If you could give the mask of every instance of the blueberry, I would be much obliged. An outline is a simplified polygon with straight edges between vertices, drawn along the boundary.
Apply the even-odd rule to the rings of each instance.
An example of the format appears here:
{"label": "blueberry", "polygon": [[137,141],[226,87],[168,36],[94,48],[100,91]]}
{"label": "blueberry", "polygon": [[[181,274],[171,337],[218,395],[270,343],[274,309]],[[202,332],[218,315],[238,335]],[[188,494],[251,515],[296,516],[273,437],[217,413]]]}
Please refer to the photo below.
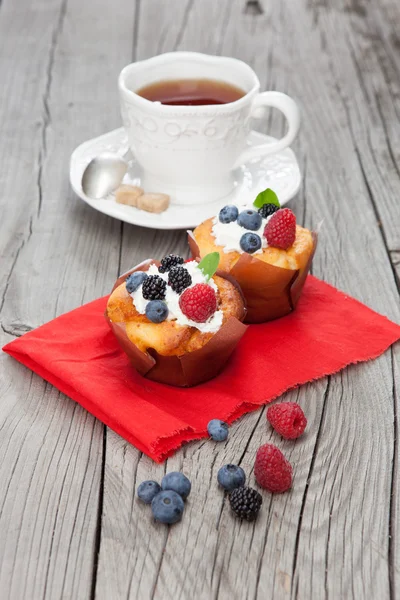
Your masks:
{"label": "blueberry", "polygon": [[227,205],[220,210],[219,217],[219,221],[222,223],[226,224],[235,221],[238,217],[238,209],[236,206],[232,205]]}
{"label": "blueberry", "polygon": [[240,467],[232,464],[228,464],[220,468],[217,475],[218,483],[227,491],[231,491],[238,487],[244,486],[246,479],[244,470]]}
{"label": "blueberry", "polygon": [[178,522],[181,518],[184,510],[184,503],[180,495],[172,490],[168,490],[159,492],[153,499],[151,505],[152,512],[155,519],[156,520],[162,523],[171,524]]}
{"label": "blueberry", "polygon": [[207,426],[207,430],[209,435],[213,440],[218,442],[227,440],[228,434],[228,425],[224,422],[218,419],[214,419],[209,422]]}
{"label": "blueberry", "polygon": [[145,481],[141,483],[137,489],[137,495],[143,502],[150,505],[153,499],[161,490],[160,486],[156,481],[148,480],[150,481]]}
{"label": "blueberry", "polygon": [[256,211],[249,209],[248,210],[242,211],[239,215],[237,221],[240,226],[249,230],[253,231],[257,231],[261,226],[262,222],[262,218],[260,214]]}
{"label": "blueberry", "polygon": [[260,249],[262,245],[261,239],[258,235],[254,233],[248,232],[243,235],[240,240],[240,246],[244,252],[251,254]]}
{"label": "blueberry", "polygon": [[139,287],[147,277],[147,273],[140,271],[136,272],[135,272],[128,276],[126,280],[126,288],[128,292],[130,294],[137,290]]}
{"label": "blueberry", "polygon": [[148,302],[146,306],[145,312],[148,319],[154,323],[160,323],[164,321],[167,317],[169,312],[167,306],[165,302],[161,300],[153,300]]}
{"label": "blueberry", "polygon": [[183,500],[186,500],[190,493],[191,489],[191,483],[187,477],[183,474],[179,472],[170,472],[164,476],[162,480],[161,485],[162,490],[171,490],[175,492],[181,496]]}

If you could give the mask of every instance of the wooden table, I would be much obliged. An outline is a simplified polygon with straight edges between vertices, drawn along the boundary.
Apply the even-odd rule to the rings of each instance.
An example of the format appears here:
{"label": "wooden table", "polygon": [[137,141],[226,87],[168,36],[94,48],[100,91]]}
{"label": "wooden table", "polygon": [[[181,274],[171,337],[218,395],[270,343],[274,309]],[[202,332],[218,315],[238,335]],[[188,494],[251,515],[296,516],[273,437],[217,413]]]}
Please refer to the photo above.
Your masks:
{"label": "wooden table", "polygon": [[[132,61],[178,48],[239,57],[254,66],[264,89],[277,89],[291,94],[301,105],[304,125],[294,146],[305,181],[292,205],[300,222],[314,228],[323,218],[323,229],[312,272],[399,323],[400,225],[400,3],[396,0],[292,0],[288,1],[202,0],[2,0],[0,8],[0,249],[0,340],[3,344],[62,313],[106,293],[119,273],[149,255],[160,257],[169,250],[187,254],[186,233],[154,231],[126,225],[94,211],[77,199],[68,183],[68,163],[72,149],[85,140],[120,126],[116,79],[120,68]],[[374,362],[355,366],[284,395],[302,405],[309,419],[309,433],[295,444],[278,442],[296,469],[292,492],[265,499],[262,514],[255,524],[235,522],[216,484],[217,470],[226,462],[238,462],[250,473],[258,446],[274,437],[266,426],[264,410],[247,415],[231,428],[229,444],[191,443],[163,465],[155,464],[65,396],[7,356],[1,355],[0,408],[0,590],[3,599],[229,599],[392,599],[400,597],[400,515],[398,411],[400,384],[400,345],[395,346]],[[135,497],[136,484],[147,478],[159,479],[169,470],[183,470],[192,478],[194,492],[181,524],[171,528],[155,525]],[[280,115],[271,111],[268,131],[279,137],[284,125]]]}

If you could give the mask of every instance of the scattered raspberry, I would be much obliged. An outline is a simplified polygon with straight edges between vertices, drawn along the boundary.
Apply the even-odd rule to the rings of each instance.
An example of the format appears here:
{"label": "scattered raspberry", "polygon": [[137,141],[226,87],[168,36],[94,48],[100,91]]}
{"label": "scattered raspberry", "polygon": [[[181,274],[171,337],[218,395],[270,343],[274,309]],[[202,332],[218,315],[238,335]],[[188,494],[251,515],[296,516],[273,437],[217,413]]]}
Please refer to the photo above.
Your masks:
{"label": "scattered raspberry", "polygon": [[293,402],[284,402],[270,407],[267,411],[267,419],[275,430],[283,437],[287,439],[296,439],[303,433],[307,424],[307,420],[300,406]]}
{"label": "scattered raspberry", "polygon": [[287,491],[291,487],[292,481],[292,466],[277,447],[271,444],[264,444],[257,452],[254,470],[255,477],[259,485],[271,492],[280,493]]}
{"label": "scattered raspberry", "polygon": [[201,283],[203,284],[197,284],[191,288],[185,290],[180,297],[179,302],[180,307],[184,315],[193,321],[200,323],[206,322],[215,312],[217,308],[217,299],[214,291],[209,285]]}
{"label": "scattered raspberry", "polygon": [[296,237],[296,218],[293,212],[289,208],[280,209],[272,215],[272,216],[265,227],[264,231],[264,235],[266,238],[269,245],[277,248],[286,249],[293,245]]}

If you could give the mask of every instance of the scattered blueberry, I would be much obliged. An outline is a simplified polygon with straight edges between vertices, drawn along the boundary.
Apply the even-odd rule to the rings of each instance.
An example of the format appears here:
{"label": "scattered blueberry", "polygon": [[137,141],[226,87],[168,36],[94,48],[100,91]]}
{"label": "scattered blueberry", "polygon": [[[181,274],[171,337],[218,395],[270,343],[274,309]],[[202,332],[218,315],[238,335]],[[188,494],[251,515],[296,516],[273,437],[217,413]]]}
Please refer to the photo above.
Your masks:
{"label": "scattered blueberry", "polygon": [[257,231],[261,226],[262,222],[262,218],[260,214],[256,211],[249,209],[248,210],[242,211],[239,215],[237,221],[239,225],[249,230],[253,231]]}
{"label": "scattered blueberry", "polygon": [[148,319],[154,323],[160,323],[164,321],[167,317],[169,312],[167,305],[164,301],[160,300],[151,300],[146,306],[145,312]]}
{"label": "scattered blueberry", "polygon": [[244,252],[251,254],[260,249],[262,245],[261,239],[258,235],[254,233],[248,232],[243,235],[240,240],[240,246]]}
{"label": "scattered blueberry", "polygon": [[150,505],[153,499],[161,490],[160,486],[156,481],[148,480],[150,481],[145,481],[141,483],[137,489],[137,495],[143,502]]}
{"label": "scattered blueberry", "polygon": [[175,492],[181,496],[183,500],[186,500],[190,493],[191,489],[191,483],[187,477],[183,474],[179,472],[170,472],[164,476],[162,480],[161,485],[162,490],[171,490]]}
{"label": "scattered blueberry", "polygon": [[246,476],[244,471],[241,467],[232,464],[228,464],[220,468],[217,475],[218,483],[227,491],[231,491],[238,487],[244,486],[246,480]]}
{"label": "scattered blueberry", "polygon": [[215,441],[221,442],[226,440],[228,436],[228,425],[224,422],[218,419],[213,419],[208,423],[207,428],[208,433],[211,438]]}
{"label": "scattered blueberry", "polygon": [[232,205],[227,205],[220,210],[219,217],[219,221],[222,223],[226,224],[235,221],[238,217],[238,209],[236,206]]}
{"label": "scattered blueberry", "polygon": [[147,273],[140,271],[133,273],[127,277],[126,282],[126,288],[128,292],[130,294],[137,290],[139,287],[147,277]]}
{"label": "scattered blueberry", "polygon": [[155,519],[156,520],[162,523],[168,524],[172,524],[180,521],[184,510],[184,503],[180,495],[172,490],[168,490],[159,492],[153,499],[151,505],[152,512]]}

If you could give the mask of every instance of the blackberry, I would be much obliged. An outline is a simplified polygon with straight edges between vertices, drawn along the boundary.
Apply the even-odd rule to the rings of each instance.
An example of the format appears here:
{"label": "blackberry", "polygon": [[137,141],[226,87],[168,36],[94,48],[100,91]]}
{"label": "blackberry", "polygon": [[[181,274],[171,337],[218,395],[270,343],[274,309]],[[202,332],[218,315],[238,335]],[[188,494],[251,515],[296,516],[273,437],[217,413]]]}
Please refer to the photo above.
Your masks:
{"label": "blackberry", "polygon": [[171,268],[180,264],[183,264],[184,260],[183,258],[177,255],[171,254],[170,254],[166,256],[161,260],[161,263],[158,269],[160,273],[164,273],[170,270]]}
{"label": "blackberry", "polygon": [[175,292],[179,294],[186,288],[190,286],[192,282],[192,278],[188,271],[184,267],[178,266],[173,266],[169,272],[168,283]]}
{"label": "blackberry", "polygon": [[276,212],[279,208],[279,207],[273,204],[269,204],[267,203],[262,206],[258,211],[262,218],[266,218],[270,216]]}
{"label": "blackberry", "polygon": [[262,497],[255,489],[248,487],[238,487],[231,492],[229,496],[230,504],[232,510],[239,518],[251,521],[255,520],[262,505]]}
{"label": "blackberry", "polygon": [[143,282],[142,287],[142,293],[144,298],[148,300],[161,300],[165,299],[167,283],[162,278],[157,275],[151,275],[146,278]]}

